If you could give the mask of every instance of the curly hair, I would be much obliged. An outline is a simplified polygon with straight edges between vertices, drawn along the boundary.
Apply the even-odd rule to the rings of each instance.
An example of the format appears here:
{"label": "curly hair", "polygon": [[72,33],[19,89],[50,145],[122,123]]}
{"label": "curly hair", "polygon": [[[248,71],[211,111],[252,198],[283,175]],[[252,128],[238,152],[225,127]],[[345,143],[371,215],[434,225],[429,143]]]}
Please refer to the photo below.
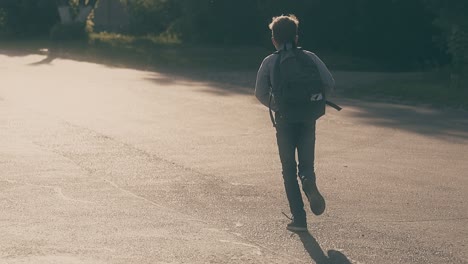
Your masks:
{"label": "curly hair", "polygon": [[272,18],[272,22],[269,25],[270,30],[272,31],[272,35],[275,41],[280,44],[285,44],[289,42],[294,42],[298,33],[299,21],[295,15],[291,14],[287,15],[283,15]]}

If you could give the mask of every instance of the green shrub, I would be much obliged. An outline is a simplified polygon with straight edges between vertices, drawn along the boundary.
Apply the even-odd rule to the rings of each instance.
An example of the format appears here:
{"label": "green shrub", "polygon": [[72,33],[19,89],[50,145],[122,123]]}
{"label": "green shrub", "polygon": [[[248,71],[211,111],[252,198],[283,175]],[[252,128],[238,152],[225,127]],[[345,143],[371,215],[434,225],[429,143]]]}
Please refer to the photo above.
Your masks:
{"label": "green shrub", "polygon": [[173,20],[180,15],[178,8],[177,1],[157,0],[121,0],[129,13],[130,17],[129,33],[136,35],[148,35],[146,34],[158,35],[166,31]]}
{"label": "green shrub", "polygon": [[33,37],[39,37],[46,36],[53,25],[59,21],[59,18],[55,2],[55,0],[0,0],[0,32],[2,32],[10,37],[24,37],[28,38]]}
{"label": "green shrub", "polygon": [[6,19],[7,19],[6,15],[7,15],[5,10],[2,8],[0,8],[0,36],[4,34],[5,34],[6,30]]}
{"label": "green shrub", "polygon": [[449,1],[441,0],[425,0],[425,3],[437,14],[437,18],[434,23],[437,27],[441,29],[443,33],[441,41],[443,49],[451,56],[451,85],[459,90],[463,90],[468,91],[468,18],[466,15],[468,12],[468,5],[466,4],[466,0],[453,0]]}
{"label": "green shrub", "polygon": [[385,79],[372,84],[353,87],[344,91],[345,95],[358,98],[363,97],[368,97],[385,100],[391,99],[406,103],[414,102],[421,103],[430,104],[434,106],[447,106],[459,108],[468,109],[468,90],[462,90],[458,87],[452,85],[452,80],[447,79],[445,72],[430,72],[403,76],[401,78]]}
{"label": "green shrub", "polygon": [[86,27],[86,23],[79,23],[63,24],[57,23],[59,24],[54,25],[51,30],[50,35],[51,40],[64,42],[65,41],[80,41],[87,42],[89,38],[89,33]]}

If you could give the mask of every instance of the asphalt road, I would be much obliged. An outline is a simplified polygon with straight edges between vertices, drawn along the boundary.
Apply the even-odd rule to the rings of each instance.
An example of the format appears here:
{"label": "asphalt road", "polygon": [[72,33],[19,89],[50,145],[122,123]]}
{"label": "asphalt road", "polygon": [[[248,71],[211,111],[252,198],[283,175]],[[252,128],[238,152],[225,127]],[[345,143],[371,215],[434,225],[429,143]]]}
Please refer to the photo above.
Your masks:
{"label": "asphalt road", "polygon": [[[43,56],[34,55],[17,57],[0,56],[0,263],[245,263],[468,263],[468,114],[462,111],[433,109],[425,107],[361,101],[336,98],[345,109],[339,113],[329,108],[327,116],[318,121],[316,160],[318,184],[328,202],[325,215],[317,217],[308,212],[309,234],[297,235],[286,230],[288,208],[283,188],[274,130],[270,123],[267,110],[252,97],[252,88],[232,85],[235,81],[250,80],[255,73],[236,73],[231,84],[211,78],[190,79],[173,74],[117,68],[83,62],[57,59],[48,64],[35,65]],[[370,75],[337,72],[334,76],[342,87],[372,79]]]}

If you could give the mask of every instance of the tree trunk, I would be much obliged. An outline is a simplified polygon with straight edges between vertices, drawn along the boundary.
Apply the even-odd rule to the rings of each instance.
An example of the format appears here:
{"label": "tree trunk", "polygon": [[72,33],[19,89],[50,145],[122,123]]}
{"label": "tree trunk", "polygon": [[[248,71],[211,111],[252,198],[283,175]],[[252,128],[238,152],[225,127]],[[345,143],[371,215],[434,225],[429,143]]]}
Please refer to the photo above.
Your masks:
{"label": "tree trunk", "polygon": [[90,14],[93,9],[93,7],[89,6],[80,6],[79,8],[79,12],[76,18],[75,17],[75,22],[84,23],[85,23]]}
{"label": "tree trunk", "polygon": [[71,10],[72,9],[68,6],[60,6],[59,5],[58,10],[60,17],[61,24],[67,24],[72,23]]}
{"label": "tree trunk", "polygon": [[81,0],[79,1],[78,10],[78,14],[77,16],[73,18],[71,14],[72,8],[69,1],[67,0],[57,0],[57,4],[58,10],[60,16],[61,24],[80,23],[85,23],[97,3],[97,0],[88,0],[87,4],[85,0]]}

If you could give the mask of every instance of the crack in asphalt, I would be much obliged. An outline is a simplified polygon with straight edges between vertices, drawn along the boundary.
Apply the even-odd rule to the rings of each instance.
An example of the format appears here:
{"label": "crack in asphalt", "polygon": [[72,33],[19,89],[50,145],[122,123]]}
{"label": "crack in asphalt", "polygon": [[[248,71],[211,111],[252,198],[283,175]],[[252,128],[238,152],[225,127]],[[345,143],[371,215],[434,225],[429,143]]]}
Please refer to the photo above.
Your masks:
{"label": "crack in asphalt", "polygon": [[[157,155],[148,152],[131,145],[88,128],[73,124],[67,121],[61,120],[61,122],[65,127],[69,127],[73,130],[81,131],[85,131],[90,135],[84,135],[90,140],[101,140],[109,142],[109,144],[128,150],[145,159],[149,162],[160,162],[188,173],[195,174],[205,178],[199,178],[209,185],[215,181],[218,185],[227,183],[215,175],[207,173],[203,173],[186,166],[163,158]],[[90,177],[94,175],[110,175],[106,172],[89,166],[80,161],[79,157],[75,157],[73,153],[60,151],[58,147],[50,144],[34,141],[35,145],[61,156],[69,160],[87,173]],[[187,220],[191,220],[206,224],[210,223],[199,219],[187,219],[189,215],[181,213],[164,206],[124,188],[109,179],[105,177],[101,177],[102,180],[116,189],[128,195],[162,209],[170,211],[181,216],[180,219]],[[283,252],[279,252],[255,242],[235,232],[223,230],[226,234],[230,234],[240,238],[244,241],[274,255],[287,262],[293,260],[302,262],[302,260],[293,256]],[[335,222],[341,224],[356,224],[362,226],[363,223],[379,222],[398,223],[425,221],[432,221],[426,220],[376,221]],[[44,186],[38,185],[36,187],[52,188],[59,197],[61,192],[53,186]],[[455,221],[455,219],[434,219],[437,221]],[[70,135],[76,135],[72,130]],[[67,197],[62,193],[63,197]],[[463,218],[458,220],[464,220]]]}
{"label": "crack in asphalt", "polygon": [[[60,121],[65,125],[75,129],[89,132],[91,134],[97,135],[97,137],[113,143],[110,144],[118,145],[135,152],[146,158],[151,162],[157,161],[165,163],[170,166],[180,169],[184,171],[204,177],[205,181],[210,178],[210,182],[218,182],[218,184],[228,184],[228,183],[220,179],[215,174],[203,173],[183,165],[163,158],[156,155],[140,149],[127,143],[118,140],[114,138],[103,134],[89,128],[76,125],[64,120]],[[105,178],[101,178],[102,180],[118,190],[130,196],[157,207],[180,216],[179,220],[188,220],[201,223],[208,225],[210,223],[201,219],[193,218],[189,215],[181,213],[180,212],[164,206],[137,194],[122,187],[110,180]],[[222,230],[226,233],[239,238],[253,246],[260,249],[260,248],[286,261],[293,259],[301,262],[302,260],[294,256],[284,252],[280,253],[270,248],[266,247],[239,234],[228,230]],[[98,174],[100,171],[84,165],[78,161],[72,155],[57,150],[52,147],[45,144],[42,144],[36,141],[35,144],[40,147],[63,157],[72,162],[80,168],[87,172],[88,176],[92,176],[94,174]],[[249,245],[245,243],[240,243],[243,245]],[[103,172],[101,174],[107,174],[109,173]]]}
{"label": "crack in asphalt", "polygon": [[78,199],[71,198],[63,194],[62,187],[45,185],[34,184],[25,182],[21,182],[7,179],[5,179],[1,181],[4,181],[13,184],[24,186],[28,186],[37,188],[46,189],[52,189],[58,197],[59,197],[64,200],[69,201],[82,203],[95,204],[95,202]]}

